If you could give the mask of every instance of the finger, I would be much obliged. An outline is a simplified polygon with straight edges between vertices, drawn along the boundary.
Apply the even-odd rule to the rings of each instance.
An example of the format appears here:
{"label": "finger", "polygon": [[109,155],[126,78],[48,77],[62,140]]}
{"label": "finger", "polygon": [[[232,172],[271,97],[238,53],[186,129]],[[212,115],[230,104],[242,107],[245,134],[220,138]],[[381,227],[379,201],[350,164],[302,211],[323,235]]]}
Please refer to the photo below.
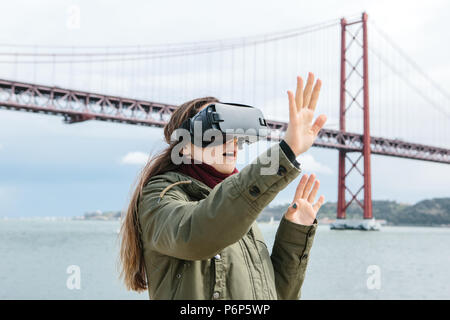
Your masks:
{"label": "finger", "polygon": [[323,195],[321,195],[317,202],[313,205],[313,208],[316,213],[320,208],[324,202],[324,198],[325,199]]}
{"label": "finger", "polygon": [[320,79],[318,79],[315,85],[312,93],[310,102],[308,108],[314,111],[318,100],[321,87],[322,83]]}
{"label": "finger", "polygon": [[312,189],[308,197],[308,202],[312,204],[313,203],[317,193],[320,185],[320,181],[318,180],[316,180]]}
{"label": "finger", "polygon": [[311,96],[314,80],[314,74],[310,72],[309,72],[307,80],[307,83],[304,91],[303,100],[303,106],[301,107],[307,107],[309,104]]}
{"label": "finger", "polygon": [[323,127],[326,122],[327,118],[325,114],[322,114],[318,116],[314,123],[312,127],[312,130],[315,136],[317,136],[319,132]]}
{"label": "finger", "polygon": [[296,100],[297,111],[301,111],[300,110],[303,106],[303,81],[302,77],[298,76],[297,77],[297,85],[296,96],[295,100]]}
{"label": "finger", "polygon": [[299,199],[302,197],[304,189],[308,179],[308,175],[306,174],[304,174],[301,179],[296,189],[294,200]]}
{"label": "finger", "polygon": [[287,91],[289,102],[289,121],[296,119],[297,115],[297,108],[295,104],[295,99],[293,93],[289,90]]}
{"label": "finger", "polygon": [[306,199],[309,192],[313,184],[315,179],[315,175],[313,174],[312,173],[308,180],[304,189],[302,197],[304,199]]}

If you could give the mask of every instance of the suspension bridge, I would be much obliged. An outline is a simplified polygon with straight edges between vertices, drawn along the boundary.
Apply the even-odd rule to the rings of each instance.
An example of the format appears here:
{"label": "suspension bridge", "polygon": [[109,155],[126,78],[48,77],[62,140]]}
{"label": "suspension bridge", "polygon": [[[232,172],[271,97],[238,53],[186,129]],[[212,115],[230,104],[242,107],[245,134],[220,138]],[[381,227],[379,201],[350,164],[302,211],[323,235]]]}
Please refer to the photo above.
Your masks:
{"label": "suspension bridge", "polygon": [[[364,13],[357,16],[327,21],[304,27],[248,37],[157,45],[123,46],[60,46],[0,44],[0,108],[61,116],[67,124],[96,120],[156,127],[163,127],[176,107],[185,101],[202,96],[216,96],[222,101],[230,101],[253,105],[262,109],[273,132],[283,132],[287,126],[286,90],[296,85],[292,81],[298,75],[313,71],[323,82],[319,105],[320,113],[327,113],[328,123],[320,132],[313,146],[338,150],[338,200],[337,219],[345,219],[348,206],[354,202],[362,208],[364,219],[372,219],[371,172],[371,154],[450,164],[450,95],[423,70],[380,28]],[[360,177],[360,188],[351,189],[348,180]],[[274,139],[281,136],[273,134]]]}

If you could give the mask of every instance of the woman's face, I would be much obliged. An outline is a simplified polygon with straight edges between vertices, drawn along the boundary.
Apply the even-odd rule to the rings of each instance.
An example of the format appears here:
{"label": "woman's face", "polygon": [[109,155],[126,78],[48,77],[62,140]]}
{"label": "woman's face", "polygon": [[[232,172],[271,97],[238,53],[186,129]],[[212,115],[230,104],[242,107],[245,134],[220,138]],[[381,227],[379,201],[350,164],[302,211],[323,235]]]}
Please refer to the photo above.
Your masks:
{"label": "woman's face", "polygon": [[[192,158],[198,160],[211,166],[219,172],[229,174],[235,169],[237,157],[238,146],[237,142],[237,138],[226,141],[224,144],[215,146],[209,146],[205,148],[202,148],[191,143],[191,144],[183,148],[183,154]],[[209,103],[203,106],[199,111],[205,108]]]}

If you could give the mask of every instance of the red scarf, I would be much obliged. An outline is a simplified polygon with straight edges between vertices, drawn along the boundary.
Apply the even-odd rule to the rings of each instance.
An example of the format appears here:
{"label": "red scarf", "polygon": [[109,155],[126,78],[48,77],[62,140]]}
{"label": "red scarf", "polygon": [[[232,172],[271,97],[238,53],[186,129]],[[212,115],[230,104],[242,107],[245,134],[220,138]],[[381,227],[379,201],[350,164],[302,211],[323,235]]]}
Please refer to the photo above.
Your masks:
{"label": "red scarf", "polygon": [[182,163],[177,170],[182,173],[189,175],[189,176],[198,180],[204,183],[211,188],[214,188],[217,184],[221,182],[226,178],[238,172],[237,168],[234,169],[232,173],[228,174],[222,173],[218,171],[213,167],[205,163],[196,164],[198,163],[193,163],[187,164]]}

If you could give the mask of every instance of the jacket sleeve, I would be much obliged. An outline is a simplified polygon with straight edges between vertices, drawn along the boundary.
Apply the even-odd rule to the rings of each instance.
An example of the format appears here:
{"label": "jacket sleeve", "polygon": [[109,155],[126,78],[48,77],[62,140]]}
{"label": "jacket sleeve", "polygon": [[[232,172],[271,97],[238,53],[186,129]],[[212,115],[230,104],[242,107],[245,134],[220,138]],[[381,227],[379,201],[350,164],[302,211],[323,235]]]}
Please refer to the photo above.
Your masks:
{"label": "jacket sleeve", "polygon": [[286,219],[283,215],[276,234],[271,256],[272,263],[274,268],[275,278],[275,283],[278,295],[278,299],[283,300],[287,299],[292,300],[296,300],[300,299],[301,293],[301,289],[305,276],[311,248],[317,227],[317,218],[311,226],[307,226],[294,223]]}
{"label": "jacket sleeve", "polygon": [[207,197],[199,201],[188,201],[179,190],[177,186],[168,190],[160,202],[157,201],[160,193],[167,185],[167,181],[160,179],[156,176],[144,187],[138,211],[139,221],[142,233],[142,240],[145,248],[167,255],[186,260],[201,260],[210,258],[226,247],[236,242],[244,236],[248,231],[260,212],[273,200],[276,195],[300,174],[301,170],[292,164],[278,143],[269,148],[238,173],[227,178],[213,188]]}

